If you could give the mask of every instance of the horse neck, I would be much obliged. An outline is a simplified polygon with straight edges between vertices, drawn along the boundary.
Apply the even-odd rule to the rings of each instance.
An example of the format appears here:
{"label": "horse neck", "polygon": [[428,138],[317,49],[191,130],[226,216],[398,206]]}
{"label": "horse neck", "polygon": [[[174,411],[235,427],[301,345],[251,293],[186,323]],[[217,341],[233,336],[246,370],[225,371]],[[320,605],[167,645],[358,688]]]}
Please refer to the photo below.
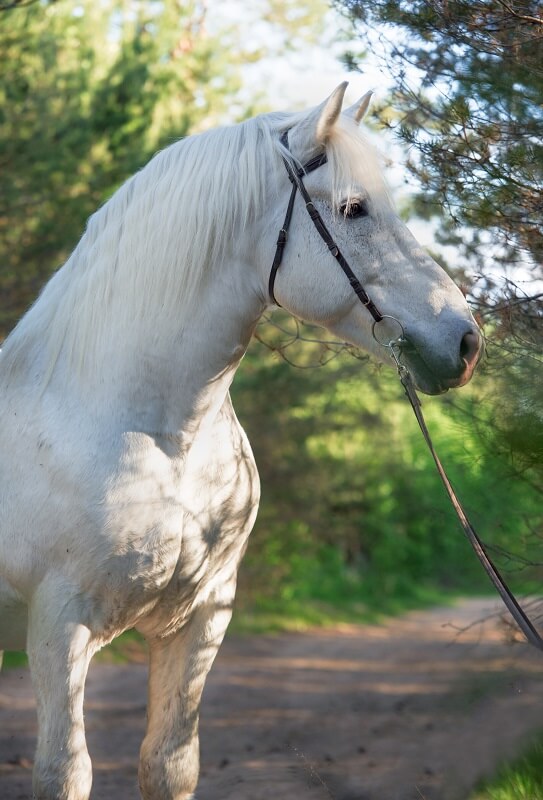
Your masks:
{"label": "horse neck", "polygon": [[221,264],[221,275],[207,281],[194,298],[191,308],[178,320],[162,321],[158,312],[156,319],[156,333],[147,341],[126,344],[114,357],[109,367],[109,402],[117,406],[116,413],[129,414],[136,429],[172,435],[182,435],[185,441],[214,418],[222,406],[240,361],[246,350],[262,309],[255,292],[240,291],[241,263]]}
{"label": "horse neck", "polygon": [[191,439],[201,428],[213,422],[224,402],[238,366],[247,348],[255,326],[263,309],[255,291],[239,291],[240,281],[235,279],[229,266],[222,264],[220,280],[209,282],[194,301],[192,310],[163,336],[155,338],[151,348],[143,347],[126,355],[123,364],[116,367],[115,372],[122,375],[121,391],[115,391],[114,395],[124,410],[131,409],[135,424],[140,423],[139,428],[170,435],[182,436],[184,441]]}

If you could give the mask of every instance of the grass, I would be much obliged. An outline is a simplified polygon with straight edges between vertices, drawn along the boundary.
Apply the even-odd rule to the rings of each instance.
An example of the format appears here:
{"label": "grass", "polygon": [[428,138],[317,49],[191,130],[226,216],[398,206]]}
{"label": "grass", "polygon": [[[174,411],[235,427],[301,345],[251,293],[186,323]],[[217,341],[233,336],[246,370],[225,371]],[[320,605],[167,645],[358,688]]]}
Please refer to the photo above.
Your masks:
{"label": "grass", "polygon": [[498,772],[495,777],[480,784],[474,793],[470,796],[469,800],[543,800],[543,732],[522,756],[503,766]]}
{"label": "grass", "polygon": [[11,668],[23,667],[27,665],[28,661],[27,658],[26,653],[19,651],[5,651],[2,663],[2,668],[8,669]]}
{"label": "grass", "polygon": [[345,624],[379,624],[390,618],[412,610],[428,608],[432,606],[452,604],[458,596],[435,589],[422,586],[407,596],[382,596],[377,598],[361,597],[348,598],[337,596],[327,600],[300,596],[256,597],[251,603],[246,598],[237,607],[229,630],[236,634],[261,634],[280,633],[286,631],[302,631],[314,628],[330,627]]}

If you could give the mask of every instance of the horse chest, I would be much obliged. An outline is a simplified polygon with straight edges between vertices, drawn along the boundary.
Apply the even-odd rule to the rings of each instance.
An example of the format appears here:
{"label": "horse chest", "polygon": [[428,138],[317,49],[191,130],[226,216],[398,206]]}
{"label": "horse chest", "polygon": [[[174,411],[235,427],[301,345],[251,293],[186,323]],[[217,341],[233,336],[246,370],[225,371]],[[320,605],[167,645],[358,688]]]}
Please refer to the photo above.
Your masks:
{"label": "horse chest", "polygon": [[116,531],[115,553],[109,562],[114,573],[108,580],[116,586],[115,597],[124,596],[123,607],[131,611],[140,629],[171,631],[180,626],[190,613],[191,609],[223,583],[234,580],[256,513],[259,496],[258,476],[250,448],[237,423],[213,438],[202,437],[183,463],[165,462],[160,454],[150,450],[126,460],[109,498],[112,512],[107,529]]}

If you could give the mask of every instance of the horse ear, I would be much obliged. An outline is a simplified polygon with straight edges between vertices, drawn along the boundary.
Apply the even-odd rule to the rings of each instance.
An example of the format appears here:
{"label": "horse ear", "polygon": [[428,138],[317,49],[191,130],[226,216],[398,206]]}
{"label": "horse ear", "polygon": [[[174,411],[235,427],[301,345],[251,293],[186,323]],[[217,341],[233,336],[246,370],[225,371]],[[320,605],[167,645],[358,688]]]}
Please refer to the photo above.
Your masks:
{"label": "horse ear", "polygon": [[315,153],[316,148],[320,150],[327,140],[341,113],[343,99],[348,83],[343,81],[323,103],[313,109],[296,124],[289,135],[290,146],[294,155],[302,161],[308,158],[311,153]]}
{"label": "horse ear", "polygon": [[351,117],[356,123],[360,123],[366,114],[370,104],[373,93],[374,92],[370,90],[356,103],[349,108],[344,112],[347,116]]}
{"label": "horse ear", "polygon": [[341,113],[343,101],[348,82],[344,81],[333,92],[314,112],[318,117],[315,132],[315,137],[318,144],[324,144],[328,138],[338,118]]}

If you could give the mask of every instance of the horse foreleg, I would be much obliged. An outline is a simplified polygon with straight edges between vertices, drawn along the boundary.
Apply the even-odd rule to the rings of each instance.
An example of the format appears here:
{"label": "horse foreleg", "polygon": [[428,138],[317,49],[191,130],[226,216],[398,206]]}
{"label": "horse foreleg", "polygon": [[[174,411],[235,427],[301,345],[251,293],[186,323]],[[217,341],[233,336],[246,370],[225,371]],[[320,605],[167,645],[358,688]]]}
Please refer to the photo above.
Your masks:
{"label": "horse foreleg", "polygon": [[144,800],[189,800],[196,787],[199,771],[199,750],[198,729],[200,700],[206,679],[231,617],[234,587],[227,599],[209,601],[195,610],[189,622],[181,631],[166,639],[150,639],[150,660],[147,732],[140,751],[139,783]]}
{"label": "horse foreleg", "polygon": [[66,586],[42,584],[36,592],[29,610],[28,643],[28,657],[37,704],[38,724],[38,739],[33,776],[34,800],[89,800],[92,780],[91,764],[86,745],[83,716],[84,687],[88,666],[93,653],[89,628],[78,622],[77,601],[66,599]]}

